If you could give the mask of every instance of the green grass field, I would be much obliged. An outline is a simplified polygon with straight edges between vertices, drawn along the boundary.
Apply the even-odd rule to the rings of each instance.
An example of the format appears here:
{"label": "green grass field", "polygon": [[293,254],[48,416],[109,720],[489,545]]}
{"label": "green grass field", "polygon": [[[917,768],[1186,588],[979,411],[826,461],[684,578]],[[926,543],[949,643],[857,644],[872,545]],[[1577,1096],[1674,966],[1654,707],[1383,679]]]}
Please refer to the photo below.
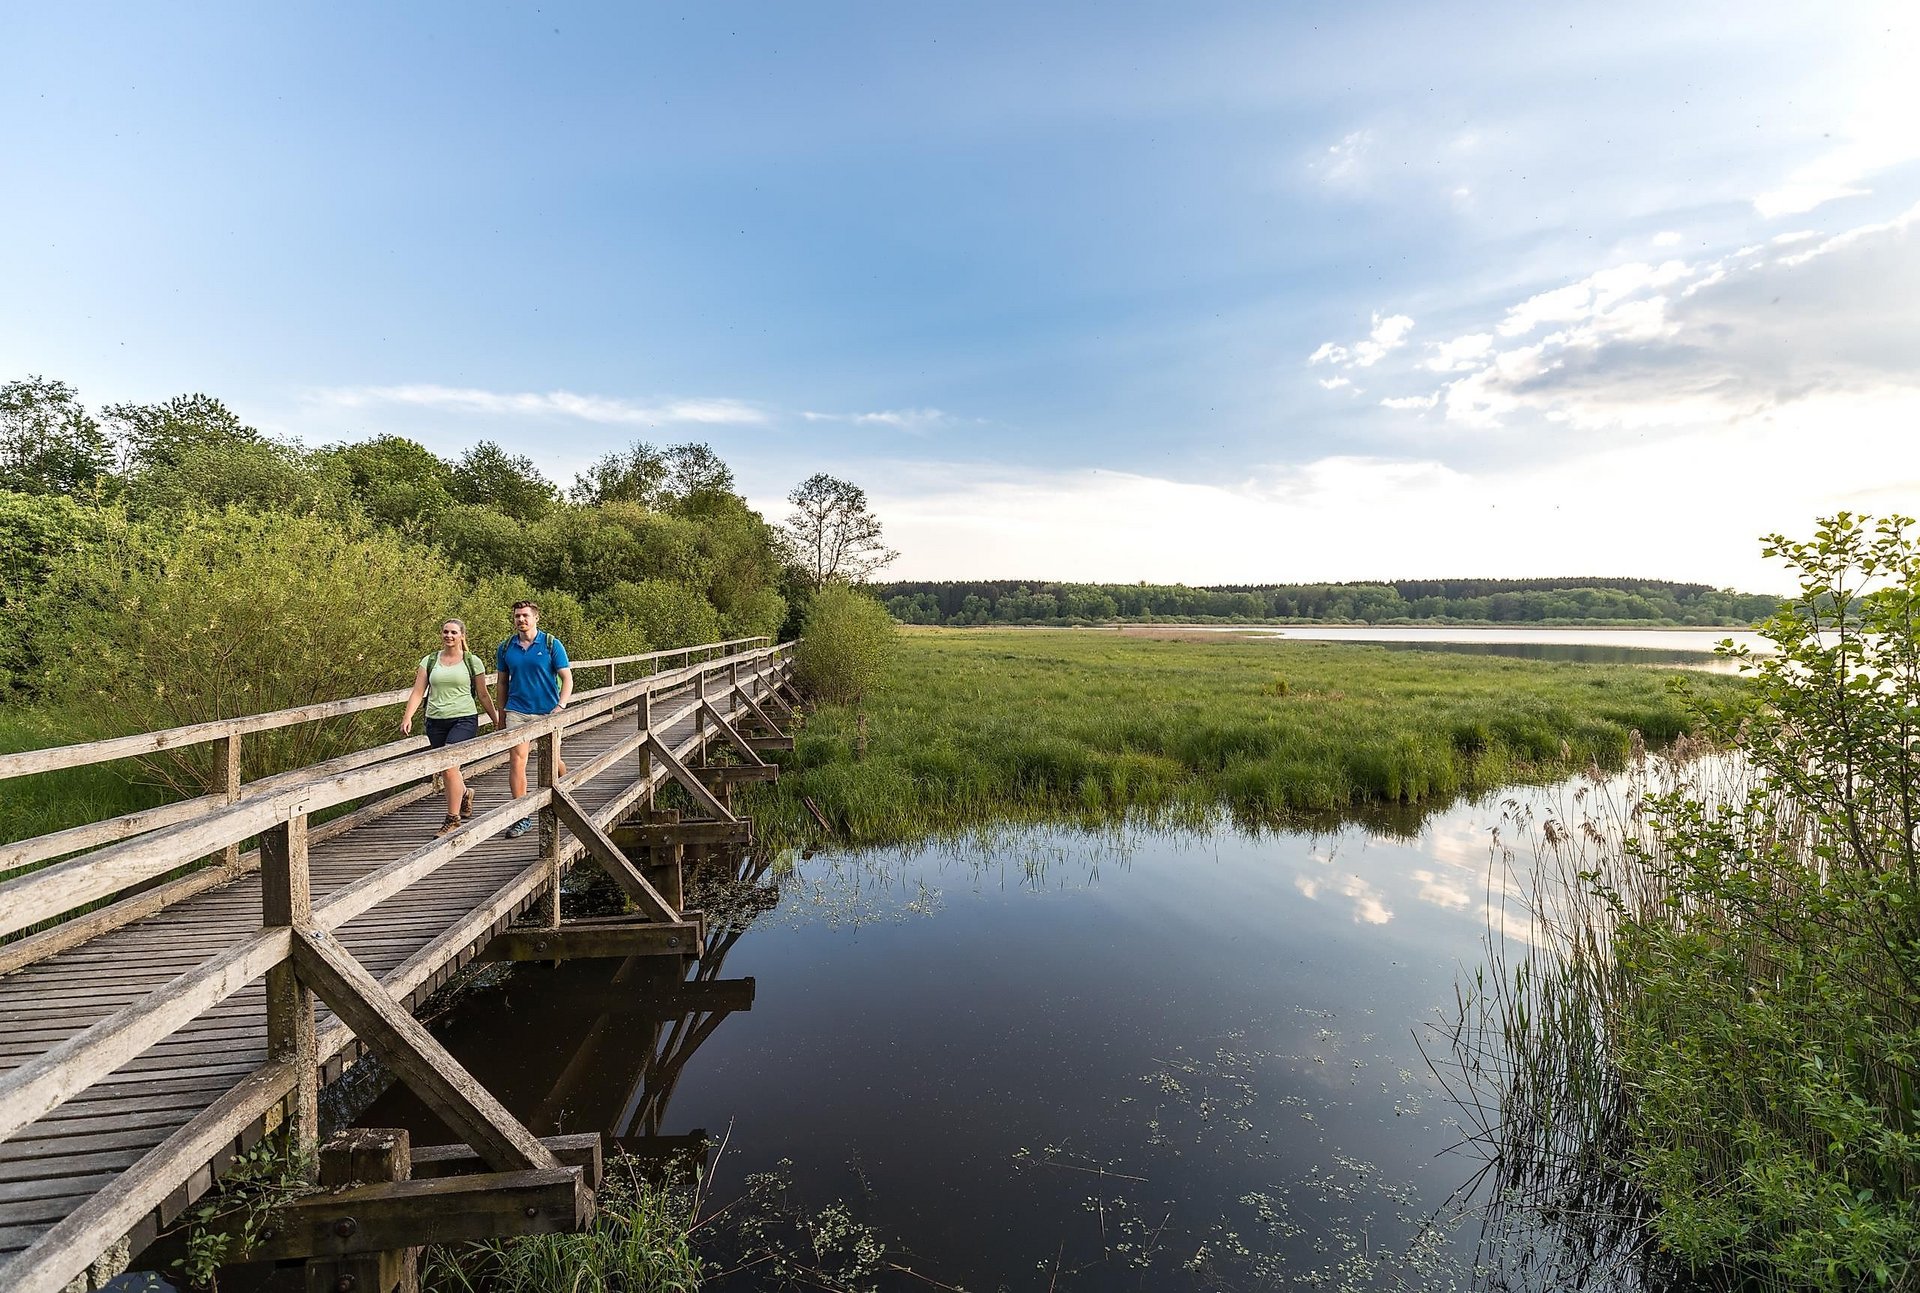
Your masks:
{"label": "green grass field", "polygon": [[[0,841],[19,840],[164,802],[169,797],[164,791],[129,780],[136,770],[131,763],[121,762],[24,777],[0,783]],[[21,706],[0,708],[0,752],[11,752],[62,744],[73,739],[57,715]]]}
{"label": "green grass field", "polygon": [[1675,686],[1696,691],[1742,685],[1728,677],[1646,669],[1402,651],[1353,644],[1154,640],[1071,630],[936,630],[906,632],[882,681],[861,707],[867,726],[864,754],[855,710],[825,705],[806,721],[780,782],[749,801],[765,836],[781,843],[823,839],[802,799],[810,796],[843,842],[878,843],[952,834],[996,824],[1055,819],[1098,825],[1132,813],[1187,822],[1224,810],[1245,825],[1275,825],[1367,805],[1443,803],[1458,795],[1625,761],[1635,731],[1656,745],[1687,730],[1687,709]]}

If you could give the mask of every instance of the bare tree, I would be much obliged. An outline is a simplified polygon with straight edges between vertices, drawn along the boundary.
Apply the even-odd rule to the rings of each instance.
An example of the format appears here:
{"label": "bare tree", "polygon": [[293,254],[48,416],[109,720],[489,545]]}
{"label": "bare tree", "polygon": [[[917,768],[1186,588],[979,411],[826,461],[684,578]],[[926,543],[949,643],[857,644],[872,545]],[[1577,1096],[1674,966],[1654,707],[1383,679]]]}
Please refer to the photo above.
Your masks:
{"label": "bare tree", "polygon": [[881,542],[881,522],[870,512],[865,492],[853,484],[819,472],[801,483],[787,497],[793,508],[785,527],[812,588],[818,589],[833,581],[858,582],[892,562],[899,555]]}

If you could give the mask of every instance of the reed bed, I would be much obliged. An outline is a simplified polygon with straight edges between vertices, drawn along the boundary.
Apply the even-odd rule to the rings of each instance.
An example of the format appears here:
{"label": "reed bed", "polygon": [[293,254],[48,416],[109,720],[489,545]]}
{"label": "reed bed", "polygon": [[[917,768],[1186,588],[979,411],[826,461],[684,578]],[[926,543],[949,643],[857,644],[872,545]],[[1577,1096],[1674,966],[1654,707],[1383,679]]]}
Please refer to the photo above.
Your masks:
{"label": "reed bed", "polygon": [[1168,824],[1209,821],[1223,810],[1242,826],[1266,826],[1372,805],[1443,804],[1459,795],[1624,763],[1637,732],[1658,743],[1686,731],[1687,710],[1675,687],[1715,693],[1739,686],[1726,677],[1646,669],[1395,651],[1355,644],[1146,640],[1072,631],[928,631],[904,634],[892,659],[860,707],[823,705],[807,719],[781,781],[750,801],[765,834],[784,842],[818,842],[829,835],[806,804],[810,799],[841,842],[893,843],[1033,820],[1097,826],[1140,815]]}

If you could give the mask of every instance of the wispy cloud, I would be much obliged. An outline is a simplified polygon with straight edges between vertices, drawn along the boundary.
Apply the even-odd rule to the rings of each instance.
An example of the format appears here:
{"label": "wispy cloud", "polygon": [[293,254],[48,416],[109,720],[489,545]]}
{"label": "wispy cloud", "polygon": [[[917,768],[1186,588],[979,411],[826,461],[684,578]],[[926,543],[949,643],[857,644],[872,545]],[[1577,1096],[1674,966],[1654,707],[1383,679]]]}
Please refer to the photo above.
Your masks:
{"label": "wispy cloud", "polygon": [[1893,167],[1920,158],[1920,138],[1911,125],[1920,115],[1920,85],[1911,72],[1920,52],[1920,28],[1888,23],[1880,34],[1875,59],[1853,77],[1854,108],[1834,143],[1817,157],[1794,170],[1779,184],[1754,198],[1755,212],[1766,218],[1800,214],[1830,202],[1873,192],[1867,181]]}
{"label": "wispy cloud", "polygon": [[924,432],[951,420],[948,414],[937,408],[912,408],[900,410],[887,410],[846,414],[806,411],[801,415],[808,422],[835,422],[861,426],[879,426],[912,432]]}
{"label": "wispy cloud", "polygon": [[1350,345],[1344,345],[1330,341],[1324,343],[1310,355],[1308,361],[1310,365],[1329,364],[1345,368],[1365,368],[1373,366],[1388,354],[1402,346],[1415,324],[1410,316],[1399,314],[1383,317],[1376,311],[1372,316],[1372,326],[1367,337]]}
{"label": "wispy cloud", "polygon": [[425,384],[320,389],[311,395],[317,402],[348,408],[399,406],[492,416],[561,417],[608,425],[654,425],[677,423],[720,425],[759,425],[770,421],[766,411],[748,402],[726,398],[682,399],[653,403],[560,391],[544,392],[506,392]]}

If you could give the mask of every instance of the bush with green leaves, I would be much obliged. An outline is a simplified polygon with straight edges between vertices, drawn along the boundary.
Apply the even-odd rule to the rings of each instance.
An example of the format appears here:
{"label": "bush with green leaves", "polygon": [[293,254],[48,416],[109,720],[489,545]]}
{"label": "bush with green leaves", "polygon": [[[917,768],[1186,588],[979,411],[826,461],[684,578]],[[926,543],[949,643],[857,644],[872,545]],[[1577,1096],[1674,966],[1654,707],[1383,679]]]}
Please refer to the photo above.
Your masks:
{"label": "bush with green leaves", "polygon": [[[437,642],[437,621],[467,601],[469,585],[436,552],[401,536],[346,519],[231,510],[135,520],[111,513],[106,538],[57,559],[29,612],[30,649],[40,662],[34,685],[44,700],[72,715],[90,714],[104,731],[150,730],[340,698],[408,684],[416,661]],[[311,761],[355,744],[370,724],[390,721],[384,714],[288,728],[242,742],[248,777]],[[203,788],[205,751],[196,749],[157,759],[152,768],[167,785],[190,794]]]}
{"label": "bush with green leaves", "polygon": [[809,606],[795,657],[799,683],[817,699],[834,704],[855,704],[879,679],[895,648],[897,630],[885,607],[877,599],[841,584],[830,584],[815,594]]}
{"label": "bush with green leaves", "polygon": [[1679,794],[1655,802],[1655,847],[1644,856],[1667,900],[1621,926],[1617,951],[1631,989],[1618,1018],[1618,1061],[1636,1106],[1628,1164],[1659,1201],[1656,1224],[1662,1243],[1688,1260],[1796,1289],[1920,1288],[1920,789],[1920,545],[1907,518],[1872,519],[1843,513],[1821,522],[1810,542],[1770,535],[1765,553],[1784,559],[1798,576],[1799,594],[1761,628],[1775,652],[1730,651],[1755,684],[1743,700],[1713,714],[1713,731],[1750,764],[1754,778],[1744,797],[1718,804]]}
{"label": "bush with green leaves", "polygon": [[636,625],[655,651],[719,640],[724,635],[718,612],[693,588],[666,580],[617,581],[593,604],[598,615],[609,622],[625,621]]}
{"label": "bush with green leaves", "polygon": [[58,494],[31,494],[0,491],[0,694],[28,683],[36,671],[34,657],[30,649],[32,609],[54,565],[104,539],[114,512],[79,503]]}
{"label": "bush with green leaves", "polygon": [[1603,1260],[1632,1285],[1750,1292],[1920,1289],[1920,693],[1920,541],[1909,519],[1841,515],[1820,522],[1811,541],[1770,536],[1765,551],[1795,570],[1800,591],[1759,628],[1774,651],[1722,650],[1745,667],[1746,687],[1706,691],[1695,711],[1716,752],[1709,758],[1646,760],[1618,792],[1597,780],[1539,832],[1541,869],[1524,951],[1494,941],[1495,971],[1463,993],[1463,1027],[1455,1045],[1476,1118],[1498,1112],[1479,1138],[1494,1149],[1496,1212],[1518,1203],[1523,1232],[1553,1236],[1582,1273]]}

